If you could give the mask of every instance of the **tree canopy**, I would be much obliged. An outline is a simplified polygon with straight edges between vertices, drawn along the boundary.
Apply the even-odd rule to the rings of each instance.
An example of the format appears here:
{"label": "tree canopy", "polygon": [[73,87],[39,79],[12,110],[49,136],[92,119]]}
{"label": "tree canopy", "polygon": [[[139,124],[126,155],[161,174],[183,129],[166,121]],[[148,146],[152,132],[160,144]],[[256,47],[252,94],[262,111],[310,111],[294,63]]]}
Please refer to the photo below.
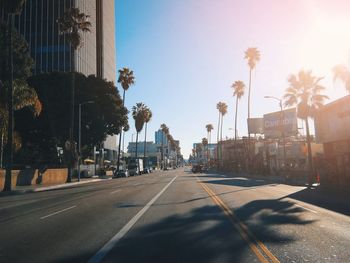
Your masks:
{"label": "tree canopy", "polygon": [[[40,156],[30,155],[33,162],[36,158],[40,159],[44,162],[50,163],[52,156],[57,156],[57,147],[63,147],[65,142],[69,136],[70,104],[70,89],[71,73],[53,72],[55,73],[47,73],[31,77],[28,81],[31,86],[34,87],[43,106],[42,114],[36,119],[28,118],[28,110],[22,110],[16,114],[16,122],[15,129],[19,131],[22,136],[24,152],[35,146],[37,149],[34,151]],[[91,149],[105,140],[108,135],[119,134],[123,126],[128,125],[127,115],[128,111],[122,104],[122,100],[113,82],[109,82],[91,75],[87,77],[79,73],[74,73],[76,78],[75,115],[75,120],[78,120],[78,104],[88,101],[92,101],[95,103],[83,105],[82,110],[82,126],[81,135],[83,150]],[[74,137],[77,142],[78,136],[78,124],[74,132]]]}

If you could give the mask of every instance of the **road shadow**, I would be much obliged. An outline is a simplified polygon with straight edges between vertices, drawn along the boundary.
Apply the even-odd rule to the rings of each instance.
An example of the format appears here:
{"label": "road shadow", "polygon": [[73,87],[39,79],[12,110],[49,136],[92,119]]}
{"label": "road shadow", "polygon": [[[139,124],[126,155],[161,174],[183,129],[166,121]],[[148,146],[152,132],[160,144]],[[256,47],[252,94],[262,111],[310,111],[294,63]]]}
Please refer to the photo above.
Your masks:
{"label": "road shadow", "polygon": [[[183,213],[176,213],[149,224],[133,228],[124,238],[119,241],[103,262],[165,262],[169,263],[176,262],[254,262],[256,258],[249,248],[249,244],[243,240],[238,231],[231,223],[218,206],[212,205],[205,205]],[[314,223],[309,220],[303,220],[297,215],[304,211],[290,202],[279,200],[257,200],[249,203],[235,210],[235,215],[248,226],[255,236],[266,245],[277,243],[287,244],[295,241],[294,236],[279,233],[274,226],[287,225],[304,225]],[[53,262],[84,262],[94,253],[90,253],[57,259]],[[169,210],[173,209],[173,205],[169,205]],[[152,219],[152,214],[147,217]]]}
{"label": "road shadow", "polygon": [[328,191],[319,187],[315,188],[306,188],[302,190],[287,196],[283,198],[287,197],[317,206],[336,212],[349,216],[350,216],[350,205],[349,207],[350,193],[348,192],[344,192]]}

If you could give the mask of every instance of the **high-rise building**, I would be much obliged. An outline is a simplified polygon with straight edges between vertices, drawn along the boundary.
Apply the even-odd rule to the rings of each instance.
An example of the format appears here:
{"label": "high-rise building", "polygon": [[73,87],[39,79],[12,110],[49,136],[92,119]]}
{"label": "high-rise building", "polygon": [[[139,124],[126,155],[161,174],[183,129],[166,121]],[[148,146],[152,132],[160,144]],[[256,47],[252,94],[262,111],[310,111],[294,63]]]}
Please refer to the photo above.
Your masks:
{"label": "high-rise building", "polygon": [[[34,74],[39,74],[45,72],[59,71],[66,72],[75,71],[88,75],[92,74],[110,81],[115,82],[116,78],[115,70],[116,66],[115,55],[115,15],[114,0],[26,0],[21,14],[16,16],[15,25],[16,29],[28,42],[32,58],[35,60],[35,65]],[[92,25],[90,29],[91,32],[82,33],[82,46],[77,50],[73,50],[70,45],[65,36],[59,33],[59,27],[57,20],[64,15],[64,12],[72,7],[77,7],[82,12],[89,16],[89,20]],[[116,136],[111,136],[105,142],[105,148],[113,150],[117,150],[117,141]],[[0,1],[0,20],[5,20],[3,9]]]}
{"label": "high-rise building", "polygon": [[[115,25],[114,4],[114,0],[27,0],[24,5],[21,15],[16,16],[15,26],[17,30],[28,42],[32,58],[35,60],[35,64],[34,74],[45,72],[59,71],[68,72],[73,70],[88,75],[93,74],[111,81],[115,81],[115,35],[114,31]],[[72,7],[77,7],[82,12],[89,16],[89,20],[92,25],[90,29],[91,32],[82,33],[82,46],[76,51],[72,49],[65,36],[59,33],[59,27],[57,20],[64,15],[64,12]]]}
{"label": "high-rise building", "polygon": [[168,140],[167,137],[163,131],[159,129],[159,130],[155,132],[155,143],[161,145],[162,143],[162,139],[163,141],[163,145],[167,145],[168,144]]}

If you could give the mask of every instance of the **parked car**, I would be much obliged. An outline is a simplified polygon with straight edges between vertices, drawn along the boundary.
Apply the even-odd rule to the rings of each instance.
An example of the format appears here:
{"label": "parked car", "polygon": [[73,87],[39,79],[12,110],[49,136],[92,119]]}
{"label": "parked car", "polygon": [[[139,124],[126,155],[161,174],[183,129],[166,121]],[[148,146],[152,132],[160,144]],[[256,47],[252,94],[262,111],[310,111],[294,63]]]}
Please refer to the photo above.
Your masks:
{"label": "parked car", "polygon": [[129,173],[128,170],[118,170],[120,171],[115,170],[114,175],[113,177],[116,178],[129,177]]}
{"label": "parked car", "polygon": [[198,164],[196,164],[192,166],[192,172],[195,173],[202,173],[202,165]]}

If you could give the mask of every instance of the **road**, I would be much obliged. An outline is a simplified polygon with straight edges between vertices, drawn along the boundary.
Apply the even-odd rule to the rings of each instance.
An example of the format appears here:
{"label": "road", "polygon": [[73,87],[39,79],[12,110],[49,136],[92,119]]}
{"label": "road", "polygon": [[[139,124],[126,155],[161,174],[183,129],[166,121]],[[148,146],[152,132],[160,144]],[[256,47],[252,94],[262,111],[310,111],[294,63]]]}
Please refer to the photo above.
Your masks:
{"label": "road", "polygon": [[0,197],[0,262],[178,262],[350,262],[350,219],[348,213],[340,213],[316,205],[297,197],[306,188],[273,183],[269,181],[230,176],[218,173],[194,174],[183,168],[175,170],[167,171],[141,176],[111,180],[77,186],[71,188],[4,197]]}

